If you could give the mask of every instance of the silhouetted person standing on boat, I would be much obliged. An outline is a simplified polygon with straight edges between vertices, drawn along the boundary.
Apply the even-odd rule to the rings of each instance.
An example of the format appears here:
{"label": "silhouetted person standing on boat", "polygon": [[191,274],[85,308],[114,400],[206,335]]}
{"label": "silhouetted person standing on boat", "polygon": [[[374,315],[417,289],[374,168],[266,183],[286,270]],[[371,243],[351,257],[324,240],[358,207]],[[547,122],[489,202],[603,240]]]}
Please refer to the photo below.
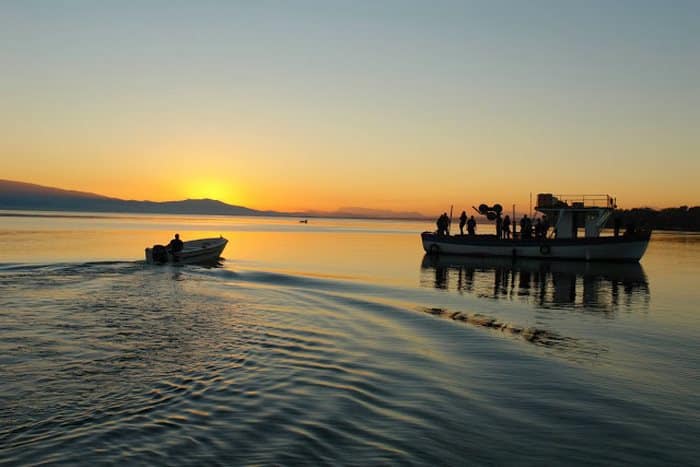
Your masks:
{"label": "silhouetted person standing on boat", "polygon": [[438,236],[447,236],[448,234],[449,223],[449,219],[446,212],[445,211],[438,219],[436,223],[437,225],[437,232]]}
{"label": "silhouetted person standing on boat", "polygon": [[468,221],[467,224],[468,235],[473,236],[475,235],[476,223],[474,216],[471,216]]}
{"label": "silhouetted person standing on boat", "polygon": [[536,239],[541,239],[544,237],[543,232],[543,225],[540,218],[539,217],[536,221],[534,228],[535,236]]}
{"label": "silhouetted person standing on boat", "polygon": [[498,213],[496,219],[495,223],[496,227],[496,233],[497,239],[501,239],[503,235],[502,228],[503,230],[503,220],[500,213]]}
{"label": "silhouetted person standing on boat", "polygon": [[510,229],[511,221],[509,215],[506,215],[504,219],[503,220],[503,227],[502,225],[503,233],[503,238],[506,239],[510,238]]}
{"label": "silhouetted person standing on boat", "polygon": [[545,215],[542,220],[542,238],[546,240],[548,233],[550,227],[550,223],[548,217]]}
{"label": "silhouetted person standing on boat", "polygon": [[460,216],[459,221],[460,235],[464,235],[464,228],[467,222],[467,216],[465,211],[463,211]]}
{"label": "silhouetted person standing on boat", "polygon": [[522,218],[520,222],[521,232],[521,237],[524,239],[530,239],[532,235],[532,226],[531,221],[528,217],[526,213],[523,218]]}
{"label": "silhouetted person standing on boat", "polygon": [[620,232],[621,224],[621,220],[619,216],[614,218],[614,237],[618,237]]}

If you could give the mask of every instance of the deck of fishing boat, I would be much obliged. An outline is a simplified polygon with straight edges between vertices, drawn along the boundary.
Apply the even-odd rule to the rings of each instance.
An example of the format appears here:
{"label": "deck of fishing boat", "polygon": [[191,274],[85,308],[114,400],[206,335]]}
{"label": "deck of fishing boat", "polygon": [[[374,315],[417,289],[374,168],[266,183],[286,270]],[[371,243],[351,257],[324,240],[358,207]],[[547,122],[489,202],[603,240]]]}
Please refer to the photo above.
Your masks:
{"label": "deck of fishing boat", "polygon": [[421,237],[424,250],[430,254],[436,255],[440,254],[478,256],[503,256],[523,258],[557,259],[595,261],[639,261],[646,250],[651,235],[650,231],[640,231],[631,235],[619,236],[609,236],[574,238],[528,238],[500,239],[495,235],[438,235],[434,232],[422,232]]}

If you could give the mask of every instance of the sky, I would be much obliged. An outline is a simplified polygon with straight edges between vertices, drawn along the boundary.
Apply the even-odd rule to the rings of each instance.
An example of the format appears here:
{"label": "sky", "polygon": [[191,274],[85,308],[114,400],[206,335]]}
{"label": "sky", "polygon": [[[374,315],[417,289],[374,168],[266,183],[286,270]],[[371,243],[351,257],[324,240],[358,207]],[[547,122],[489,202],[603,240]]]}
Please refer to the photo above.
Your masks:
{"label": "sky", "polygon": [[18,1],[0,0],[0,178],[92,192],[129,199],[169,200],[207,197],[259,209],[292,210],[331,210],[349,206],[433,213],[484,203],[527,206],[530,193],[610,193],[621,207],[700,205],[700,2],[694,1],[377,1]]}

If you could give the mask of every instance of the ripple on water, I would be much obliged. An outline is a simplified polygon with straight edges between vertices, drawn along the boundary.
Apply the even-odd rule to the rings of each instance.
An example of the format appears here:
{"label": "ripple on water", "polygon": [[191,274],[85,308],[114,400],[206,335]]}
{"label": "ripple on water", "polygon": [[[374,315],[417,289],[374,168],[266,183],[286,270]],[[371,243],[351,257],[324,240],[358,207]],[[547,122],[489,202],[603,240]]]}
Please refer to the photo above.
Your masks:
{"label": "ripple on water", "polygon": [[[498,317],[414,303],[405,307],[407,291],[349,281],[291,276],[274,273],[215,270],[152,268],[130,263],[0,268],[0,280],[8,285],[0,299],[0,315],[8,324],[2,330],[0,453],[7,463],[64,463],[217,464],[460,464],[547,463],[555,460],[642,463],[654,452],[660,461],[687,461],[682,453],[659,450],[670,438],[651,429],[664,414],[646,402],[621,394],[623,390],[566,362],[527,350],[535,342],[567,352],[592,351],[589,343],[542,328],[526,333],[524,325],[499,323]],[[514,339],[493,339],[496,332],[512,332]]]}

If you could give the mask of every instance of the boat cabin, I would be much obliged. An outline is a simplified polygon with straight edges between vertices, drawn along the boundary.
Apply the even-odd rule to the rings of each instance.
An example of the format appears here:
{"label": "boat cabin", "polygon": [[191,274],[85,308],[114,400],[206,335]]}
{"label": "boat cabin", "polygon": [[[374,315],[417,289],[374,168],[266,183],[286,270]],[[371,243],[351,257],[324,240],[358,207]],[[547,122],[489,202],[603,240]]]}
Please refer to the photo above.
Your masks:
{"label": "boat cabin", "polygon": [[545,215],[555,230],[555,238],[566,239],[577,238],[579,228],[583,227],[585,231],[585,238],[596,238],[600,236],[600,232],[616,207],[615,199],[607,195],[554,195],[550,193],[539,193],[537,197],[537,205],[534,209]]}

